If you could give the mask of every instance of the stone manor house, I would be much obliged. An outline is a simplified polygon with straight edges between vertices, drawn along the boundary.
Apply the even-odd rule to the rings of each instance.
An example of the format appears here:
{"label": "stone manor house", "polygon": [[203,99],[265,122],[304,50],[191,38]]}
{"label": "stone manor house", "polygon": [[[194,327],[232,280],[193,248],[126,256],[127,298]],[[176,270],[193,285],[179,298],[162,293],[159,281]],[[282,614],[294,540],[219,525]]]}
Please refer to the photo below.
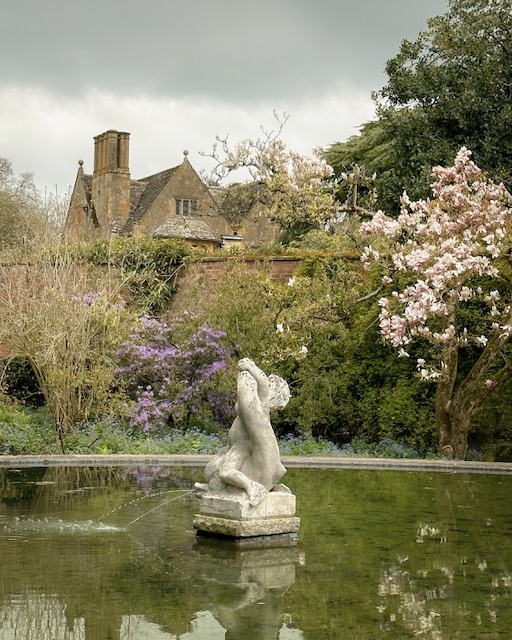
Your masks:
{"label": "stone manor house", "polygon": [[[233,198],[227,197],[225,189],[209,189],[189,162],[186,150],[181,164],[147,177],[135,180],[131,178],[129,164],[129,133],[110,130],[94,137],[94,167],[92,175],[86,174],[81,160],[72,193],[64,233],[65,239],[93,241],[119,236],[147,236],[157,238],[181,238],[192,244],[212,249],[231,246],[256,247],[277,237],[279,228],[267,218],[265,206],[258,197],[258,189],[254,189],[254,197],[242,199],[244,210],[230,215],[226,207],[233,207]],[[228,220],[239,220],[236,229]]]}

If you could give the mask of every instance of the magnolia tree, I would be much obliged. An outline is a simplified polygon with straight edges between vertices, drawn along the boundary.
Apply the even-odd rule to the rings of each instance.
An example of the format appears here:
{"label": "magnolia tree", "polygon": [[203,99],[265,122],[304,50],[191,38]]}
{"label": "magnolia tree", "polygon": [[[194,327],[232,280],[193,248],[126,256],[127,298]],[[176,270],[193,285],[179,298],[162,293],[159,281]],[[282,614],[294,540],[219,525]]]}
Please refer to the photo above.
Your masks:
{"label": "magnolia tree", "polygon": [[244,170],[250,179],[250,183],[262,186],[259,197],[268,208],[269,218],[277,223],[284,229],[289,229],[298,223],[310,227],[320,227],[334,218],[337,212],[337,205],[331,188],[327,186],[327,181],[333,176],[333,169],[321,158],[322,150],[314,150],[312,156],[305,156],[287,149],[285,144],[279,136],[288,117],[281,118],[274,114],[279,126],[277,132],[263,130],[263,135],[256,139],[245,139],[232,145],[227,138],[218,138],[210,154],[202,154],[213,159],[215,164],[208,178],[211,184],[222,185],[240,170]]}
{"label": "magnolia tree", "polygon": [[[400,216],[393,220],[379,210],[370,222],[362,224],[363,232],[377,237],[372,246],[367,246],[361,258],[368,266],[375,261],[387,267],[382,283],[391,293],[380,299],[380,330],[384,340],[398,350],[398,357],[409,357],[413,341],[425,346],[425,357],[417,359],[418,375],[437,384],[436,399],[436,421],[440,453],[448,457],[461,459],[465,455],[471,418],[490,393],[512,372],[504,350],[512,332],[512,314],[510,299],[504,299],[496,287],[499,260],[506,257],[508,235],[511,213],[511,197],[502,184],[497,185],[487,179],[470,158],[471,152],[463,147],[456,157],[454,167],[433,169],[432,199],[411,202],[405,193],[402,198]],[[469,325],[468,314],[462,314],[464,304],[476,305],[486,322],[472,323],[479,328],[476,334]],[[477,352],[468,370],[467,357],[463,368],[461,352],[465,347]],[[383,236],[390,242],[385,250],[382,241]],[[398,287],[398,281],[407,283]]]}

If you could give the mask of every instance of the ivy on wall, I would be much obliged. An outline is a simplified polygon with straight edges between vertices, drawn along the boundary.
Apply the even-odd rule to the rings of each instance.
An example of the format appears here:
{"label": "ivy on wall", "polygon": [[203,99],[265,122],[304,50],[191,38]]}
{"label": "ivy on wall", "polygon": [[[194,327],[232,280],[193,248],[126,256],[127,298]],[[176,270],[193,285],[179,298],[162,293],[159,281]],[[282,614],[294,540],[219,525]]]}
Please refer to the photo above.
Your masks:
{"label": "ivy on wall", "polygon": [[169,301],[176,288],[176,282],[179,272],[193,255],[194,251],[186,242],[173,239],[158,239],[143,237],[139,238],[116,238],[112,240],[102,240],[95,243],[83,243],[71,245],[58,249],[58,253],[64,251],[72,258],[80,262],[87,262],[95,266],[115,269],[126,282],[126,286],[133,302],[148,312],[157,313],[162,310]]}

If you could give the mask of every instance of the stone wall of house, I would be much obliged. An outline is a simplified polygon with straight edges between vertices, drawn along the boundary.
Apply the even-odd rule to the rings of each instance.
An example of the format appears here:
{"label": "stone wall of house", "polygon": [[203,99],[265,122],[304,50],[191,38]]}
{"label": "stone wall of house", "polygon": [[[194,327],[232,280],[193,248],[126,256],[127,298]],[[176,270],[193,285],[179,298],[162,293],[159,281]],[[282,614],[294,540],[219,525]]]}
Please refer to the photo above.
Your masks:
{"label": "stone wall of house", "polygon": [[261,203],[256,203],[252,209],[249,217],[245,219],[241,227],[238,232],[243,238],[245,246],[249,248],[255,248],[276,241],[283,231],[275,222],[270,221],[267,214],[269,210]]}
{"label": "stone wall of house", "polygon": [[219,215],[216,203],[209,191],[186,158],[182,164],[174,170],[167,183],[157,196],[155,200],[134,228],[133,236],[146,236],[168,220],[176,217],[176,199],[194,200],[198,210],[190,213],[192,217],[202,218],[219,236],[232,232],[225,219]]}
{"label": "stone wall of house", "polygon": [[75,241],[86,239],[92,231],[93,227],[91,213],[89,210],[87,197],[83,182],[83,164],[81,160],[80,166],[71,197],[68,213],[65,223],[64,230],[64,236],[68,239]]}

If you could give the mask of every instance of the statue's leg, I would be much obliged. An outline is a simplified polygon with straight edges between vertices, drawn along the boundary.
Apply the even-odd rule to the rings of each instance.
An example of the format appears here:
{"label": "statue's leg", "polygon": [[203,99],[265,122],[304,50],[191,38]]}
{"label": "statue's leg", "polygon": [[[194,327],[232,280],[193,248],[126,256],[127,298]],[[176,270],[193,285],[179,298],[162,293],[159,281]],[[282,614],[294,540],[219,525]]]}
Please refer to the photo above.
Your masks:
{"label": "statue's leg", "polygon": [[228,453],[228,448],[224,447],[209,461],[205,468],[204,473],[206,480],[209,481],[214,474],[218,472],[220,468],[223,463],[225,457]]}
{"label": "statue's leg", "polygon": [[268,494],[268,490],[263,485],[258,482],[250,480],[245,474],[235,469],[231,468],[225,469],[225,468],[220,471],[219,475],[223,482],[227,485],[233,486],[244,490],[248,496],[249,502],[252,506],[257,505]]}
{"label": "statue's leg", "polygon": [[227,467],[225,466],[219,470],[219,476],[223,482],[227,485],[233,486],[245,490],[247,493],[251,482],[249,478],[243,473],[237,469],[232,467]]}

